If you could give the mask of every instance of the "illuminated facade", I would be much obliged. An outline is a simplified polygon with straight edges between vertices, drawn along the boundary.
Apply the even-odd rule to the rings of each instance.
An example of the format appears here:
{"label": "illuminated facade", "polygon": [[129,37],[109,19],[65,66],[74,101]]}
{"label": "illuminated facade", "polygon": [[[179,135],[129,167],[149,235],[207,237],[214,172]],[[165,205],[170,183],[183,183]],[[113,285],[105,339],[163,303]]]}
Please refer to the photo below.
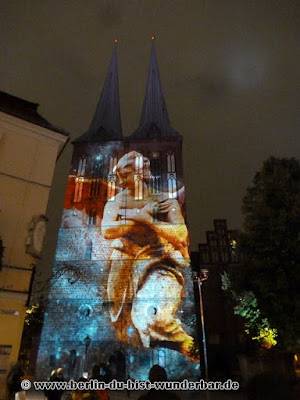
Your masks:
{"label": "illuminated facade", "polygon": [[129,376],[136,379],[147,379],[149,369],[154,363],[166,367],[169,377],[193,379],[199,375],[199,365],[195,350],[195,307],[188,246],[188,233],[185,220],[185,206],[181,151],[182,140],[180,134],[171,127],[161,86],[154,45],[151,54],[149,75],[141,118],[137,129],[130,137],[123,137],[120,116],[117,69],[117,55],[115,49],[94,118],[88,131],[74,141],[74,150],[68,182],[54,265],[54,273],[48,301],[38,358],[38,373],[45,378],[54,367],[63,366],[67,377],[78,378],[84,370],[90,371],[95,362],[110,362],[111,377],[124,379]]}

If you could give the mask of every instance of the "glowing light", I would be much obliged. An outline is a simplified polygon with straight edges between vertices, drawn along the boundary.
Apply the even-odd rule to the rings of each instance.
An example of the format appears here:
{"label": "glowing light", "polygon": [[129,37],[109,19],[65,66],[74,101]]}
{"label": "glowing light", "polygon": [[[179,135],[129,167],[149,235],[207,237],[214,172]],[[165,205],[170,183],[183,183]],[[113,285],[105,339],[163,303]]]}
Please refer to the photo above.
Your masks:
{"label": "glowing light", "polygon": [[294,360],[297,362],[299,358],[297,354],[294,355]]}
{"label": "glowing light", "polygon": [[155,40],[155,36],[153,35],[151,38],[151,40]]}
{"label": "glowing light", "polygon": [[230,244],[232,249],[233,254],[235,254],[236,250],[237,244],[236,240],[233,239],[229,237]]}

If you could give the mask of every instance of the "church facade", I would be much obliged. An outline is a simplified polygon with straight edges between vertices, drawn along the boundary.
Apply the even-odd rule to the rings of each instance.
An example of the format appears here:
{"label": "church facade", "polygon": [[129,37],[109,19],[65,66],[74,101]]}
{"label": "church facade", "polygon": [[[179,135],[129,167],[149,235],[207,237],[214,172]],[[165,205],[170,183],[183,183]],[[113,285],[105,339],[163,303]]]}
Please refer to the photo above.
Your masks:
{"label": "church facade", "polygon": [[142,112],[138,128],[130,136],[124,137],[122,133],[119,100],[117,61],[117,53],[115,48],[97,108],[89,130],[73,142],[74,150],[69,174],[61,225],[59,233],[52,278],[37,361],[37,376],[46,378],[53,368],[63,367],[66,378],[79,378],[83,372],[91,372],[93,364],[102,362],[108,365],[109,377],[123,380],[128,378],[145,380],[152,365],[157,363],[166,369],[169,377],[178,379],[199,377],[199,361],[195,338],[196,322],[192,275],[189,256],[182,160],[182,137],[170,124],[160,79],[155,50],[153,42],[148,79]]}

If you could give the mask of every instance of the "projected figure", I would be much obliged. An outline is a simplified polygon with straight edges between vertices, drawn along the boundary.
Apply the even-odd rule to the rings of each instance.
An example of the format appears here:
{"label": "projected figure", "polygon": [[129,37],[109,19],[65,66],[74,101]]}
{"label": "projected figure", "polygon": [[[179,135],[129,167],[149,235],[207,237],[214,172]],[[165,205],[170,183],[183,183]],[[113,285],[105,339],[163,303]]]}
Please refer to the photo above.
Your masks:
{"label": "projected figure", "polygon": [[[174,198],[170,199],[167,194],[153,195],[149,194],[150,168],[150,161],[138,152],[132,151],[123,156],[116,165],[115,170],[123,186],[123,190],[115,196],[114,201],[108,201],[104,209],[104,214],[101,227],[103,235],[106,239],[113,239],[111,245],[113,249],[110,261],[110,269],[107,286],[108,299],[111,306],[110,313],[111,320],[115,327],[120,340],[136,345],[150,346],[150,340],[174,342],[179,351],[188,356],[190,347],[194,339],[183,330],[180,320],[174,317],[182,298],[184,281],[181,270],[189,265],[189,257],[187,249],[187,230],[178,201]],[[132,335],[132,327],[136,329]]]}

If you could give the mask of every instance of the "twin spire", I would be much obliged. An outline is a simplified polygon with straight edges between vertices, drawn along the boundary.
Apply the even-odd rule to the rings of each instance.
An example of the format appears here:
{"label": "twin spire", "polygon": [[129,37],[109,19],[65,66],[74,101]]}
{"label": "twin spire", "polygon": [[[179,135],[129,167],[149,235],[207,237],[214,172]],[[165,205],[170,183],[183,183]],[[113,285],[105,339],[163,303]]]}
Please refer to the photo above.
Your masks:
{"label": "twin spire", "polygon": [[[75,140],[74,142],[98,142],[108,140],[123,140],[120,110],[118,76],[117,51],[115,47],[113,52],[111,61],[98,104],[95,113],[88,131]],[[171,127],[161,84],[154,43],[153,41],[152,46],[147,86],[141,115],[139,125],[135,132],[130,136],[135,139],[159,138],[175,136],[181,135]]]}
{"label": "twin spire", "polygon": [[117,53],[116,46],[115,45],[113,52],[112,57],[100,98],[95,113],[88,131],[75,140],[74,143],[81,142],[97,142],[105,140],[120,140],[123,138],[121,121],[119,97],[118,72]]}

